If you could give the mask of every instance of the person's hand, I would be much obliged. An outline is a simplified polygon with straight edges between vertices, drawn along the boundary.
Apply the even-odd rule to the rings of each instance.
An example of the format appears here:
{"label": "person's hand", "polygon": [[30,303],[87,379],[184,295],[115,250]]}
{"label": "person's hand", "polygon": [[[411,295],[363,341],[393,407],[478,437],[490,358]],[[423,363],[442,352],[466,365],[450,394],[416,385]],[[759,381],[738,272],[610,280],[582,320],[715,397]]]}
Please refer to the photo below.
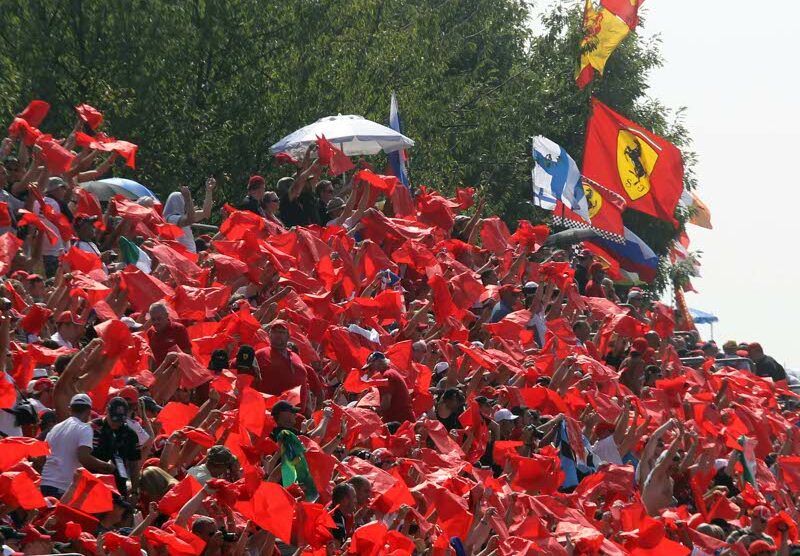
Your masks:
{"label": "person's hand", "polygon": [[214,177],[209,177],[206,181],[206,185],[205,183],[207,193],[212,193],[216,189],[217,183]]}
{"label": "person's hand", "polygon": [[111,475],[115,474],[116,470],[116,466],[113,463],[109,462],[105,462],[105,464],[104,469],[106,474],[111,474]]}
{"label": "person's hand", "polygon": [[323,419],[330,420],[333,416],[333,410],[329,405],[322,410]]}
{"label": "person's hand", "polygon": [[179,190],[184,200],[184,201],[188,203],[191,199],[191,192],[190,190],[187,186],[184,185],[180,186]]}
{"label": "person's hand", "polygon": [[158,503],[154,501],[152,501],[148,504],[148,508],[149,514],[157,514],[158,512]]}

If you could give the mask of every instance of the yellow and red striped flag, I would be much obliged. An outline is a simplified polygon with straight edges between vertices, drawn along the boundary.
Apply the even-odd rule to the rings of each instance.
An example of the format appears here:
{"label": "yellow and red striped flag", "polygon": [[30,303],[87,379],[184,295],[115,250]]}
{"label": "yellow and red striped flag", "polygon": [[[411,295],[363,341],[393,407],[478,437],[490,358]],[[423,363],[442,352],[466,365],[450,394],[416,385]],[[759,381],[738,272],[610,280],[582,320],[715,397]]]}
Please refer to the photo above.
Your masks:
{"label": "yellow and red striped flag", "polygon": [[586,0],[584,19],[585,36],[581,44],[580,68],[576,76],[577,85],[582,89],[592,81],[596,72],[602,76],[607,60],[631,30],[627,22],[604,7],[596,10],[592,0]]}

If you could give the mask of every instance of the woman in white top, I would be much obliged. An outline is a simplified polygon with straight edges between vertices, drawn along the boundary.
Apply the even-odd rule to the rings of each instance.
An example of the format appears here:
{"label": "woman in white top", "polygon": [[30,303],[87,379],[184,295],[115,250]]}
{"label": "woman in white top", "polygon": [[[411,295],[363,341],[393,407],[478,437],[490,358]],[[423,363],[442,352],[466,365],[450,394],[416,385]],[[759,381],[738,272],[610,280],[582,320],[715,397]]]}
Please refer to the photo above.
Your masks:
{"label": "woman in white top", "polygon": [[179,191],[170,194],[164,206],[163,215],[167,222],[179,226],[183,231],[183,235],[177,240],[193,253],[197,252],[191,226],[192,224],[202,221],[210,216],[213,204],[213,194],[216,184],[215,178],[211,177],[206,182],[206,191],[202,210],[195,209],[189,187],[181,186]]}

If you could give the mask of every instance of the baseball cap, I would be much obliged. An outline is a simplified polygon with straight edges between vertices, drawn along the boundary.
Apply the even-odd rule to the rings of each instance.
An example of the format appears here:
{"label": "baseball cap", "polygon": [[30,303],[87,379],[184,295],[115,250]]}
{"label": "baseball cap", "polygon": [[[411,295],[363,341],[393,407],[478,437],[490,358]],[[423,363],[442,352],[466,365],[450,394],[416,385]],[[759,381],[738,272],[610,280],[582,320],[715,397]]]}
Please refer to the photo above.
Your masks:
{"label": "baseball cap", "polygon": [[589,269],[590,273],[594,273],[595,272],[604,270],[603,265],[599,262],[595,261],[590,265]]}
{"label": "baseball cap", "polygon": [[760,505],[755,507],[751,513],[751,517],[756,517],[761,519],[767,522],[772,516],[772,511],[767,507],[763,505]]}
{"label": "baseball cap", "polygon": [[107,407],[107,413],[110,421],[118,423],[124,422],[127,418],[129,410],[129,404],[123,397],[115,397],[110,400]]}
{"label": "baseball cap", "polygon": [[67,185],[63,179],[59,177],[50,177],[48,181],[44,192],[48,193],[52,192],[62,187],[66,187]]}
{"label": "baseball cap", "polygon": [[137,389],[133,385],[129,385],[124,387],[117,392],[117,396],[127,401],[131,404],[138,404],[139,400],[139,393]]}
{"label": "baseball cap", "polygon": [[227,352],[223,349],[218,349],[213,351],[208,367],[211,370],[218,372],[228,368],[229,364],[229,357]]}
{"label": "baseball cap", "polygon": [[252,368],[254,363],[255,355],[255,351],[253,347],[249,345],[241,345],[237,353],[236,358],[236,367],[239,368],[243,367],[246,368]]}
{"label": "baseball cap", "polygon": [[326,204],[326,211],[330,212],[344,208],[346,204],[342,198],[338,197],[334,197]]}
{"label": "baseball cap", "polygon": [[518,418],[513,412],[505,408],[503,408],[498,410],[494,413],[493,420],[497,422],[505,421],[510,420],[515,420]]}
{"label": "baseball cap", "polygon": [[119,320],[123,323],[132,331],[140,330],[143,326],[132,318],[127,316],[124,316]]}
{"label": "baseball cap", "polygon": [[523,286],[522,291],[527,294],[531,294],[535,293],[538,288],[539,284],[537,282],[531,281],[527,281]]}
{"label": "baseball cap", "polygon": [[433,370],[434,374],[438,374],[447,371],[450,367],[448,362],[442,361],[443,362],[439,362],[435,365]]}
{"label": "baseball cap", "polygon": [[382,352],[378,351],[373,351],[368,357],[365,364],[362,369],[368,368],[370,364],[376,361],[381,360],[385,360],[387,359],[386,355]]}
{"label": "baseball cap", "polygon": [[56,324],[72,323],[70,324],[82,325],[86,323],[82,322],[75,313],[71,311],[64,311],[60,313],[56,320]]}
{"label": "baseball cap", "polygon": [[248,186],[255,188],[260,187],[260,186],[265,184],[265,180],[262,176],[258,175],[253,175],[249,178],[248,182]]}
{"label": "baseball cap", "polygon": [[140,399],[144,406],[146,410],[153,413],[157,413],[161,411],[162,406],[157,403],[151,396],[142,396]]}
{"label": "baseball cap", "polygon": [[53,381],[48,378],[40,378],[38,379],[32,380],[28,383],[27,390],[30,394],[44,391],[49,389],[53,389],[54,385]]}
{"label": "baseball cap", "polygon": [[89,223],[94,224],[99,218],[98,216],[85,214],[81,214],[75,217],[75,224],[80,225],[85,223]]}
{"label": "baseball cap", "polygon": [[282,328],[288,331],[288,325],[286,321],[281,319],[277,319],[272,321],[269,325],[269,329],[272,329],[276,327]]}
{"label": "baseball cap", "polygon": [[634,288],[629,291],[627,298],[629,301],[635,299],[642,299],[644,296],[643,291],[637,288]]}
{"label": "baseball cap", "polygon": [[299,408],[298,408],[287,401],[281,400],[274,405],[271,410],[271,415],[275,418],[280,413],[288,411],[294,413],[299,413]]}
{"label": "baseball cap", "polygon": [[763,349],[759,342],[753,342],[747,345],[748,352],[749,351],[755,351],[753,350],[759,351],[763,351]]}
{"label": "baseball cap", "polygon": [[80,393],[73,396],[70,401],[70,407],[78,406],[82,406],[91,407],[92,405],[92,400],[86,393]]}
{"label": "baseball cap", "polygon": [[723,345],[723,350],[728,351],[735,351],[738,349],[738,345],[736,341],[732,340],[728,340],[730,341],[726,341]]}

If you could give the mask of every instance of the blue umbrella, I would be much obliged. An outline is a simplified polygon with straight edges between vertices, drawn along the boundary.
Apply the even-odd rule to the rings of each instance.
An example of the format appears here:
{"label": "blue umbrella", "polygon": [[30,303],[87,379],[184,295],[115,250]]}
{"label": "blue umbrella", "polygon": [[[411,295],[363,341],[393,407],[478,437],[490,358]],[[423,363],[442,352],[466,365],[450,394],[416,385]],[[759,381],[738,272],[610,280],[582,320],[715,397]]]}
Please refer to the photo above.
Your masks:
{"label": "blue umbrella", "polygon": [[715,323],[719,321],[718,317],[710,313],[690,308],[689,312],[692,318],[696,324],[711,324]]}

